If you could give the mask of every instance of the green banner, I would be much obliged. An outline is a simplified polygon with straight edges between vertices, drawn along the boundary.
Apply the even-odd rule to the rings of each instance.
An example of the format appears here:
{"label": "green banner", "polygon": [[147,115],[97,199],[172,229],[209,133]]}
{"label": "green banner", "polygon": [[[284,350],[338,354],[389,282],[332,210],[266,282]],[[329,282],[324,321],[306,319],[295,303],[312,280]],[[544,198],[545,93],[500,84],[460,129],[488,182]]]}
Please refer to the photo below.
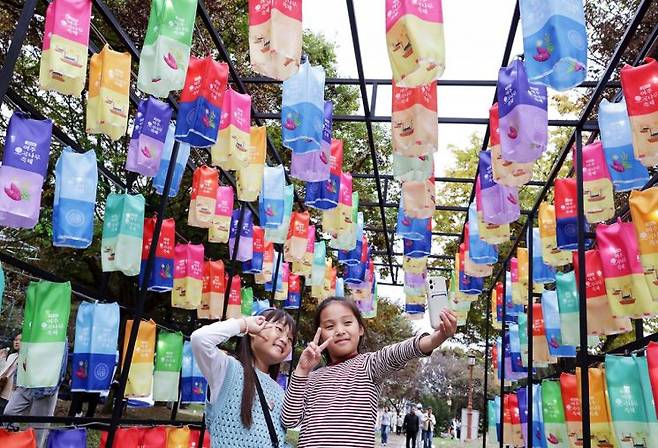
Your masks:
{"label": "green banner", "polygon": [[154,401],[176,401],[178,397],[180,372],[182,367],[183,335],[179,332],[175,332],[160,331],[157,339],[153,391],[153,397]]}

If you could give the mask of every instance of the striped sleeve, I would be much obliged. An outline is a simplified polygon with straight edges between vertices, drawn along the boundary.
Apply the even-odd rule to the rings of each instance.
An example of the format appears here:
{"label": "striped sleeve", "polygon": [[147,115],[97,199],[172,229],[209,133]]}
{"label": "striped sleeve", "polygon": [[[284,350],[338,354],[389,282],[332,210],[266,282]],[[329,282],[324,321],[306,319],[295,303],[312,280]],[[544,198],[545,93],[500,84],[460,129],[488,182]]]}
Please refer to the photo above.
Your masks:
{"label": "striped sleeve", "polygon": [[306,403],[306,389],[309,378],[297,376],[294,371],[288,385],[285,396],[281,416],[281,422],[285,428],[294,428],[300,425],[303,419]]}
{"label": "striped sleeve", "polygon": [[423,333],[414,337],[398,343],[386,346],[375,352],[369,353],[365,363],[365,367],[368,377],[373,383],[378,384],[382,382],[387,375],[404,367],[406,363],[413,359],[428,356],[420,350],[419,343],[420,339],[428,333]]}

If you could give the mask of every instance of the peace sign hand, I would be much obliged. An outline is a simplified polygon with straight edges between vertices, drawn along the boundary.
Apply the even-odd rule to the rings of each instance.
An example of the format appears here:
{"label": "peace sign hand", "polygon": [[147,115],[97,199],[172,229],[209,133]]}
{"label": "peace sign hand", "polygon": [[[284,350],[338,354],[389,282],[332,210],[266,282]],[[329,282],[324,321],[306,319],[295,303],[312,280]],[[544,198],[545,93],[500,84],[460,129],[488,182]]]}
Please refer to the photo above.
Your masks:
{"label": "peace sign hand", "polygon": [[333,339],[333,335],[321,344],[318,345],[322,329],[318,328],[313,341],[309,343],[300,356],[295,372],[295,375],[305,377],[320,363],[322,351],[324,350]]}

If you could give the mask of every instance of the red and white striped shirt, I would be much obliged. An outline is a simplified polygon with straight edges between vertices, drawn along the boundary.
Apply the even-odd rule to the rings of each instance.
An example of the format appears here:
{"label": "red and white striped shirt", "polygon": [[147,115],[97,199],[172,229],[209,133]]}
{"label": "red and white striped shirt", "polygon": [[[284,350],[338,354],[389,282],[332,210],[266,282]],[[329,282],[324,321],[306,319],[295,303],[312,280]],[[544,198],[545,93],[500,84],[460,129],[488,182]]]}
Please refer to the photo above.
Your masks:
{"label": "red and white striped shirt", "polygon": [[387,346],[378,351],[358,355],[341,363],[320,368],[306,377],[300,377],[293,374],[286,393],[281,419],[284,427],[291,428],[301,425],[301,429],[298,448],[332,447],[367,448],[374,448],[375,440],[374,429],[376,424],[377,408],[382,382],[387,375],[402,368],[409,360],[426,356],[419,348],[419,341],[423,334],[398,343]]}

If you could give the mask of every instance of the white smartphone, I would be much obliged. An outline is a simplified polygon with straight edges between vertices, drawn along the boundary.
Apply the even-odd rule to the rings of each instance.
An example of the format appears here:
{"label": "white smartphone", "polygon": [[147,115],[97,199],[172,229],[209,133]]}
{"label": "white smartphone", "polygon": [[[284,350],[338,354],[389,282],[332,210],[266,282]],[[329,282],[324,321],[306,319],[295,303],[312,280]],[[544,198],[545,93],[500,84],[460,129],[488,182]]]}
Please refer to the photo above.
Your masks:
{"label": "white smartphone", "polygon": [[440,276],[431,276],[426,278],[426,285],[428,306],[428,310],[430,318],[430,323],[433,329],[438,329],[441,322],[440,313],[443,310],[449,307],[446,279]]}

